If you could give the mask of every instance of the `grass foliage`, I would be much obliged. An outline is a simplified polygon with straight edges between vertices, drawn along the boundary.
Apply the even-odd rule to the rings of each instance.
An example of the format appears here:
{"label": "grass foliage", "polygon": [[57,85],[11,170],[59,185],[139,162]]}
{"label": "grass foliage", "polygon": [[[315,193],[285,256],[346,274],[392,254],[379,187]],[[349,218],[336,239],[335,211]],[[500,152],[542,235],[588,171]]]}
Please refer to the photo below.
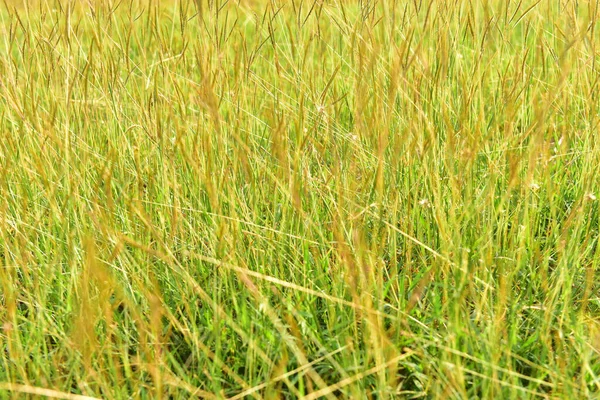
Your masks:
{"label": "grass foliage", "polygon": [[4,1],[0,11],[0,399],[43,395],[66,398],[308,398],[590,398],[600,396],[599,172],[600,5],[594,1],[415,0],[407,1],[200,0]]}

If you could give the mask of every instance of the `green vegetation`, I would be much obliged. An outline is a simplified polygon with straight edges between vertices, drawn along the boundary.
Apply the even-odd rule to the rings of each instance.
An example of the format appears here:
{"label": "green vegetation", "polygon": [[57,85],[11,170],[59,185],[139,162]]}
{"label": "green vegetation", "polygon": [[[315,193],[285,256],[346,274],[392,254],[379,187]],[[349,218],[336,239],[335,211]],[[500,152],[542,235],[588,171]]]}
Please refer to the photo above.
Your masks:
{"label": "green vegetation", "polygon": [[0,10],[0,399],[42,396],[69,398],[301,398],[592,398],[600,396],[600,256],[598,247],[600,174],[600,5],[593,1],[522,0],[388,1],[297,0],[245,1],[4,1]]}

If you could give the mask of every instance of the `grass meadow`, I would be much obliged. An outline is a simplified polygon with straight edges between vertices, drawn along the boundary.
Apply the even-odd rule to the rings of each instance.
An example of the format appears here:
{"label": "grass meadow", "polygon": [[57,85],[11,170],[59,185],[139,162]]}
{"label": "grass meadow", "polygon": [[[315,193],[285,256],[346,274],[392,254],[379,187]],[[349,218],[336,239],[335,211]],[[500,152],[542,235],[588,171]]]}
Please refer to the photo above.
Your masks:
{"label": "grass meadow", "polygon": [[579,399],[600,397],[600,250],[598,245],[600,181],[600,5],[599,1],[509,0],[210,0],[2,0],[0,10],[0,399],[35,398],[91,399],[205,398],[210,399],[340,398],[401,399]]}

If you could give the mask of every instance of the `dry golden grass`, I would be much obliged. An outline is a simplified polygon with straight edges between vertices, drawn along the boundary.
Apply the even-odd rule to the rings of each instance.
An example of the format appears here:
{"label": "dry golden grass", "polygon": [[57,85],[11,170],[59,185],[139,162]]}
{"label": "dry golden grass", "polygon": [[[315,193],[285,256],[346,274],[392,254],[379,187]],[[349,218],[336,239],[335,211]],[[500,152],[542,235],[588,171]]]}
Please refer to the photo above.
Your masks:
{"label": "dry golden grass", "polygon": [[397,1],[88,1],[49,0],[2,3],[0,21],[0,399],[43,396],[69,399],[94,398],[595,398],[600,392],[600,280],[598,272],[599,120],[599,7],[596,2],[467,0]]}

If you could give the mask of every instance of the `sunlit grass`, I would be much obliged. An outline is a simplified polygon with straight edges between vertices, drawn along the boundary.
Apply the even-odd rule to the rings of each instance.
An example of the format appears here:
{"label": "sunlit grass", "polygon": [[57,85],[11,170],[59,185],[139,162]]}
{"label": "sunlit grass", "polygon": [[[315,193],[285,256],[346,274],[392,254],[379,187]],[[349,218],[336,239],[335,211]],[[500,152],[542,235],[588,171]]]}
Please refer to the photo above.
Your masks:
{"label": "sunlit grass", "polygon": [[600,394],[600,284],[598,247],[600,42],[599,6],[592,2],[549,1],[200,1],[69,1],[4,2],[0,18],[0,398],[28,396],[116,398],[593,398]]}

